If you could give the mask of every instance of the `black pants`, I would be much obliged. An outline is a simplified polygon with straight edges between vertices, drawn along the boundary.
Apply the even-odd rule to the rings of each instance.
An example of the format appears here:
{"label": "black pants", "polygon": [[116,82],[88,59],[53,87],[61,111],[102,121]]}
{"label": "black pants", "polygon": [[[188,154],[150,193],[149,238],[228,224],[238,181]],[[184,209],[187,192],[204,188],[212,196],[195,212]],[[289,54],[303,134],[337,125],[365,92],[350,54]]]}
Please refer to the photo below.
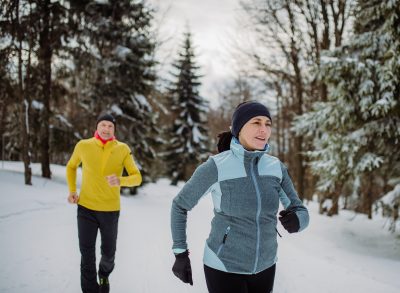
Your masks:
{"label": "black pants", "polygon": [[114,264],[118,227],[119,211],[109,212],[94,211],[79,205],[78,206],[77,218],[78,226],[79,245],[81,254],[81,285],[83,293],[98,293],[99,289],[99,286],[97,282],[96,261],[96,241],[98,230],[100,230],[101,238],[101,258],[98,273],[100,277],[108,277],[114,268]]}
{"label": "black pants", "polygon": [[205,276],[208,289],[209,293],[271,293],[273,289],[275,274],[276,266],[275,264],[267,269],[261,272],[252,275],[229,273],[217,270],[204,265]]}

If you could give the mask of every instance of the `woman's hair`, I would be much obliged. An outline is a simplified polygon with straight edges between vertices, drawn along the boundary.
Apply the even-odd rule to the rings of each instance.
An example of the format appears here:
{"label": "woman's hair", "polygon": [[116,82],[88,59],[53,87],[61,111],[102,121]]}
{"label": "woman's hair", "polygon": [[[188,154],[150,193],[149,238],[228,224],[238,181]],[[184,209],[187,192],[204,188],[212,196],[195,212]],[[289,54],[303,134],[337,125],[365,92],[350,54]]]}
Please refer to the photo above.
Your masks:
{"label": "woman's hair", "polygon": [[233,136],[230,130],[225,132],[222,132],[218,134],[218,140],[219,138],[217,145],[218,152],[220,153],[230,149],[230,144]]}
{"label": "woman's hair", "polygon": [[[230,149],[230,144],[233,137],[232,133],[229,129],[229,131],[222,132],[217,135],[218,139],[217,148],[219,153],[226,151]],[[235,110],[243,104],[247,103],[246,101],[244,102],[242,102],[236,106]]]}
{"label": "woman's hair", "polygon": [[262,104],[255,101],[248,101],[240,103],[236,108],[232,116],[231,126],[231,130],[223,132],[218,135],[218,139],[217,148],[219,153],[230,149],[230,145],[231,141],[234,136],[238,138],[240,131],[244,124],[252,118],[260,115],[268,117],[272,121],[270,113],[268,109]]}

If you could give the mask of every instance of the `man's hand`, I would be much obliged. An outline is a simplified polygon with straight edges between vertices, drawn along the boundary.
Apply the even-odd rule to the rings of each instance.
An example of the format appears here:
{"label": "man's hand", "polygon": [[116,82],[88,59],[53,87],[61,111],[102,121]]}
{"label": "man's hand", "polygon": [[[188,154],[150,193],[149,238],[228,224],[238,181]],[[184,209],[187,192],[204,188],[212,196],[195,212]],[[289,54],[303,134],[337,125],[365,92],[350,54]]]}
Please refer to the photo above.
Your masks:
{"label": "man's hand", "polygon": [[106,180],[107,180],[109,185],[112,187],[116,187],[120,186],[120,182],[119,177],[114,174],[111,175],[107,176],[106,175]]}
{"label": "man's hand", "polygon": [[75,192],[70,192],[68,197],[68,201],[69,203],[74,204],[78,203],[79,197],[77,193]]}

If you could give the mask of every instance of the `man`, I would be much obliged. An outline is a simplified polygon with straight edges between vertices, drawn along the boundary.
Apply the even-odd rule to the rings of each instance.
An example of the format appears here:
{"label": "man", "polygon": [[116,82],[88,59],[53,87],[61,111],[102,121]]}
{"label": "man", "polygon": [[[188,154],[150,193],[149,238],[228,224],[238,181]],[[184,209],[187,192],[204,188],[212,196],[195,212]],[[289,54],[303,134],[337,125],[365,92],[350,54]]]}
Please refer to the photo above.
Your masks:
{"label": "man", "polygon": [[[114,136],[116,124],[114,117],[108,114],[99,115],[96,125],[97,129],[93,138],[81,140],[76,145],[73,153],[67,165],[66,173],[69,191],[68,202],[78,205],[77,217],[78,227],[79,244],[81,255],[81,285],[83,293],[109,292],[110,287],[108,278],[114,267],[120,205],[120,186],[137,186],[141,184],[142,178],[140,173],[134,162],[130,149],[127,145],[118,141]],[[101,258],[98,271],[99,285],[97,281],[95,246],[98,230],[100,230],[101,238]],[[76,170],[82,162],[82,182],[79,196],[76,187]],[[123,168],[127,170],[128,176],[122,176]]]}

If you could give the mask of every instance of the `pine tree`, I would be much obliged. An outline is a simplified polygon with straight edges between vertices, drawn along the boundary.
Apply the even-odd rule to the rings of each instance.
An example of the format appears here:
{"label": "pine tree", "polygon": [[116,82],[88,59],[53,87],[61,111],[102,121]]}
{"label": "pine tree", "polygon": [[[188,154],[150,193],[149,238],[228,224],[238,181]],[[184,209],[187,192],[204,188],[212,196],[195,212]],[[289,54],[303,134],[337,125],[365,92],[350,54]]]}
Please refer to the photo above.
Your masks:
{"label": "pine tree", "polygon": [[41,108],[39,112],[40,138],[38,141],[40,148],[40,157],[42,173],[42,177],[51,178],[50,161],[50,140],[52,124],[51,122],[52,112],[51,105],[54,99],[53,90],[53,83],[54,69],[53,60],[67,38],[69,34],[69,28],[67,24],[67,9],[68,5],[62,1],[38,0],[32,0],[35,8],[33,13],[37,18],[34,23],[34,25],[38,39],[39,48],[37,54],[40,79],[39,80],[37,99],[41,104]]}
{"label": "pine tree", "polygon": [[11,48],[0,50],[0,135],[1,133],[0,142],[1,156],[1,160],[6,160],[7,158],[5,154],[6,143],[2,144],[8,138],[10,134],[6,131],[9,123],[8,119],[10,115],[7,114],[13,104],[13,96],[14,88],[12,82],[12,80],[9,75],[7,67],[8,63],[8,59],[10,58]]}
{"label": "pine tree", "polygon": [[88,125],[92,125],[98,114],[106,110],[116,116],[118,122],[116,135],[118,139],[128,143],[132,147],[135,158],[139,165],[145,182],[150,180],[149,175],[152,161],[156,156],[153,147],[156,142],[154,138],[157,137],[156,118],[150,102],[155,74],[153,67],[155,63],[153,56],[155,47],[154,40],[151,30],[152,20],[152,11],[145,5],[145,1],[116,0],[108,1],[90,1],[85,5],[80,7],[78,2],[74,8],[82,18],[78,36],[79,47],[72,50],[75,57],[74,83],[78,110],[85,113],[85,119],[80,115],[72,118],[73,122],[85,126],[80,129],[82,137],[92,135],[93,128],[85,129]]}
{"label": "pine tree", "polygon": [[191,38],[191,33],[187,32],[184,36],[185,37],[183,46],[177,61],[174,65],[176,72],[174,75],[176,80],[172,85],[170,89],[170,108],[175,119],[171,130],[170,141],[167,152],[167,161],[169,173],[172,179],[172,184],[176,185],[179,180],[187,180],[197,165],[206,158],[208,150],[208,140],[206,122],[206,113],[208,109],[208,102],[203,99],[199,94],[199,88],[201,84],[199,80],[201,76],[198,73],[199,68],[195,63],[195,56]]}
{"label": "pine tree", "polygon": [[255,36],[258,45],[251,48],[247,54],[252,62],[266,87],[266,91],[275,96],[276,100],[276,114],[274,119],[276,128],[276,148],[280,159],[289,165],[297,191],[302,199],[310,199],[314,190],[314,179],[310,174],[310,170],[303,152],[309,148],[310,139],[305,139],[301,133],[297,135],[290,129],[295,115],[301,115],[310,109],[310,104],[317,100],[326,100],[326,88],[315,79],[313,67],[319,67],[321,50],[340,45],[344,33],[347,29],[348,18],[352,0],[335,0],[323,1],[303,0],[299,1],[281,0],[267,1],[249,0],[240,2],[241,6],[249,18],[251,34]]}
{"label": "pine tree", "polygon": [[32,12],[34,5],[26,1],[4,1],[0,3],[0,39],[6,43],[2,46],[0,55],[7,58],[8,64],[4,64],[5,69],[11,69],[11,72],[5,70],[5,80],[8,80],[9,90],[5,93],[11,103],[6,106],[12,114],[5,118],[3,118],[11,127],[1,134],[6,134],[8,138],[9,152],[13,152],[15,155],[14,159],[23,160],[24,164],[25,185],[32,185],[31,159],[30,132],[30,113],[31,95],[33,86],[32,77],[32,62],[35,46],[35,36],[32,25],[36,18]]}
{"label": "pine tree", "polygon": [[[51,178],[50,165],[50,132],[53,128],[51,123],[52,113],[51,108],[54,96],[52,90],[55,71],[52,64],[59,50],[67,40],[69,32],[66,14],[68,5],[67,1],[29,0],[9,1],[1,1],[0,7],[1,23],[0,35],[6,40],[3,51],[8,51],[9,57],[4,60],[10,70],[6,70],[10,82],[7,97],[10,102],[7,106],[9,112],[20,114],[17,120],[10,115],[6,119],[6,128],[4,132],[8,139],[7,147],[9,148],[8,152],[15,150],[23,156],[12,156],[17,160],[23,160],[26,166],[26,178],[30,177],[30,161],[42,161],[42,177]],[[20,125],[15,125],[18,120]]]}
{"label": "pine tree", "polygon": [[337,213],[339,196],[345,194],[356,199],[353,208],[372,216],[372,203],[383,194],[390,181],[400,176],[400,0],[387,1],[361,0],[357,4],[354,26],[354,33],[350,42],[331,53],[326,53],[322,60],[320,76],[328,86],[329,93],[327,102],[315,103],[312,112],[302,115],[296,121],[296,128],[298,132],[316,137],[312,143],[316,150],[308,153],[314,173],[319,174],[319,191],[323,194],[323,198],[329,197],[333,199],[333,214]]}

